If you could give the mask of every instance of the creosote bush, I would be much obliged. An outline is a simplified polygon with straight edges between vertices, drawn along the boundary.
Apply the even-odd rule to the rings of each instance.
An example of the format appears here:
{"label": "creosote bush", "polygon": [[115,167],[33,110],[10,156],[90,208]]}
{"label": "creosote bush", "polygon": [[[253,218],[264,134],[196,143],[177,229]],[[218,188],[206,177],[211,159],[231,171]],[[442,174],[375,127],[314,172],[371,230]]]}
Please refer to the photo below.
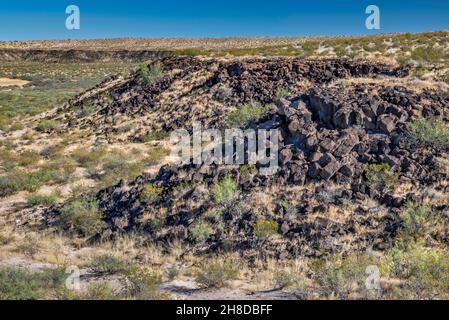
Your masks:
{"label": "creosote bush", "polygon": [[266,239],[277,234],[278,233],[278,229],[279,227],[277,222],[273,220],[257,220],[254,226],[254,233],[258,238],[262,239]]}
{"label": "creosote bush", "polygon": [[140,201],[144,203],[149,204],[153,203],[160,199],[161,196],[163,192],[163,187],[159,186],[150,183],[145,186],[141,192],[139,197]]}
{"label": "creosote bush", "polygon": [[38,132],[45,133],[51,133],[55,131],[59,131],[60,127],[60,123],[54,120],[43,120],[37,125],[36,129]]}
{"label": "creosote bush", "polygon": [[139,65],[138,69],[138,73],[143,82],[147,85],[151,85],[155,83],[164,77],[163,64],[159,61],[158,61],[150,65],[146,64],[148,63],[143,63]]}
{"label": "creosote bush", "polygon": [[121,284],[124,292],[127,296],[140,300],[157,300],[170,298],[166,295],[162,294],[159,290],[159,285],[162,283],[163,279],[162,275],[158,272],[149,268],[147,268],[136,266],[132,266],[126,270],[126,271],[120,279]]}
{"label": "creosote bush", "polygon": [[51,291],[60,288],[66,277],[63,269],[54,269],[56,270],[49,269],[37,272],[33,272],[23,269],[8,267],[6,268],[0,268],[0,300],[35,300],[48,298]]}
{"label": "creosote bush", "polygon": [[231,261],[224,262],[219,261],[215,262],[210,262],[203,265],[196,273],[196,280],[202,287],[207,288],[220,288],[224,286],[227,281],[236,279],[239,274],[239,269],[238,265]]}
{"label": "creosote bush", "polygon": [[61,223],[64,228],[74,231],[84,236],[91,236],[101,231],[104,227],[104,223],[102,219],[102,215],[98,207],[96,200],[92,198],[88,198],[86,199],[77,199],[69,202],[60,209],[60,214],[59,218]]}
{"label": "creosote bush", "polygon": [[395,186],[398,179],[398,175],[391,171],[389,164],[383,163],[385,164],[365,164],[363,167],[365,171],[366,185],[372,190],[377,190],[387,188],[391,189]]}
{"label": "creosote bush", "polygon": [[290,92],[288,88],[284,87],[279,87],[276,92],[276,98],[279,99],[285,98],[290,95]]}
{"label": "creosote bush", "polygon": [[27,197],[27,204],[29,207],[42,206],[50,206],[58,202],[58,197],[53,195],[46,195],[34,194],[36,195],[31,195]]}
{"label": "creosote bush", "polygon": [[122,259],[116,256],[109,254],[104,254],[94,258],[92,262],[90,267],[96,272],[104,274],[114,274],[119,273],[125,271],[127,266],[126,262]]}
{"label": "creosote bush", "polygon": [[444,148],[449,148],[449,126],[444,122],[440,120],[418,119],[412,121],[409,125],[409,137],[412,142],[420,143],[425,145],[429,147]]}
{"label": "creosote bush", "polygon": [[413,202],[406,202],[405,208],[403,212],[402,217],[404,223],[406,234],[413,236],[417,236],[422,235],[425,231],[428,222],[431,217],[431,209],[430,207]]}
{"label": "creosote bush", "polygon": [[192,240],[196,242],[203,242],[207,240],[213,232],[213,228],[212,228],[211,224],[205,221],[199,221],[190,231]]}
{"label": "creosote bush", "polygon": [[233,178],[229,175],[227,175],[220,181],[215,184],[212,189],[215,201],[218,204],[224,205],[228,204],[236,197],[237,193],[237,184]]}
{"label": "creosote bush", "polygon": [[249,103],[245,104],[229,114],[227,121],[229,126],[238,127],[244,127],[250,123],[255,122],[261,119],[265,115],[269,108],[269,106],[261,106],[253,101]]}
{"label": "creosote bush", "polygon": [[25,191],[34,192],[44,185],[53,181],[59,180],[60,176],[60,172],[55,170],[39,169],[40,170],[29,172],[19,170],[15,170],[7,175],[0,177],[0,196],[5,196],[13,194],[20,191]]}

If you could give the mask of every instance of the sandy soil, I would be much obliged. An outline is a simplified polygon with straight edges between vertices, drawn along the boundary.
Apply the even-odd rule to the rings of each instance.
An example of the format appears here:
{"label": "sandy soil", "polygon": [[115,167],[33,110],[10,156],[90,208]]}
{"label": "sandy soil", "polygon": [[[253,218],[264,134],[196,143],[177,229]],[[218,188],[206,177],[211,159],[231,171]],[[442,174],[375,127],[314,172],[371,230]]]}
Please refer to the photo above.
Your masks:
{"label": "sandy soil", "polygon": [[17,86],[21,88],[24,88],[22,87],[30,82],[28,81],[19,79],[1,78],[0,79],[0,87],[4,87]]}

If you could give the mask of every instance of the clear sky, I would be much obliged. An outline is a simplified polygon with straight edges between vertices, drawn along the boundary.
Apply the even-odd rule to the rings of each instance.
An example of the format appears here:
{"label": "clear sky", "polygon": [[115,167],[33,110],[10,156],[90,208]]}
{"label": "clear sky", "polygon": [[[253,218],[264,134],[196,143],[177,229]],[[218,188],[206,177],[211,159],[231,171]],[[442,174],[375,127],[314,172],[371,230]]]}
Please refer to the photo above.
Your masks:
{"label": "clear sky", "polygon": [[[186,1],[166,0],[4,0],[0,2],[0,40],[65,39],[79,39],[133,37],[213,37],[236,36],[270,36],[339,35],[400,32],[416,32],[449,29],[449,0],[443,0],[296,0],[275,0],[269,1],[257,0],[192,0]],[[373,31],[365,29],[365,8],[372,3],[381,9],[381,29]],[[81,12],[81,29],[69,31],[65,26],[66,15],[65,8],[71,4],[78,5]]]}

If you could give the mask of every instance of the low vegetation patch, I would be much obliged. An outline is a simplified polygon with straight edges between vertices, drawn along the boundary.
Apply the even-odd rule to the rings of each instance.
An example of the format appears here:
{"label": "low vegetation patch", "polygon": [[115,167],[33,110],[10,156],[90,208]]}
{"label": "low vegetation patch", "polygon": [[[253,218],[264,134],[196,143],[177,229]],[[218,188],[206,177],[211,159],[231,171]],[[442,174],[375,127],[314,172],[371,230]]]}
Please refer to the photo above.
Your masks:
{"label": "low vegetation patch", "polygon": [[33,273],[23,269],[9,267],[0,269],[0,300],[35,300],[47,298],[49,297],[52,290],[60,288],[64,281],[66,276],[63,270],[58,269],[54,270],[49,270],[51,269]]}
{"label": "low vegetation patch", "polygon": [[231,261],[225,262],[217,261],[219,262],[211,262],[203,265],[196,273],[196,280],[201,287],[206,288],[220,288],[225,286],[226,282],[232,280],[236,279],[239,275],[239,269],[238,265]]}
{"label": "low vegetation patch", "polygon": [[242,106],[236,110],[230,113],[228,117],[228,121],[227,121],[230,126],[237,127],[244,127],[253,122],[257,122],[259,120],[265,115],[269,108],[268,106],[261,106],[255,102],[251,102]]}
{"label": "low vegetation patch", "polygon": [[150,204],[155,202],[159,200],[163,192],[163,187],[154,185],[155,184],[147,184],[143,189],[140,194],[140,198],[139,196],[140,201],[146,204]]}
{"label": "low vegetation patch", "polygon": [[198,243],[206,241],[211,235],[213,232],[213,228],[211,224],[205,221],[199,221],[191,230],[191,237],[193,241]]}
{"label": "low vegetation patch", "polygon": [[440,120],[418,119],[412,121],[409,125],[409,137],[412,142],[419,143],[429,147],[442,148],[449,148],[449,126],[444,122]]}
{"label": "low vegetation patch", "polygon": [[150,165],[155,165],[159,164],[162,160],[170,154],[170,152],[169,150],[162,147],[154,147],[149,150],[147,154],[147,163]]}
{"label": "low vegetation patch", "polygon": [[104,254],[94,258],[90,266],[95,272],[103,274],[113,274],[120,273],[126,270],[127,265],[124,260],[114,255],[108,254]]}
{"label": "low vegetation patch", "polygon": [[95,199],[76,199],[65,204],[60,210],[60,221],[64,229],[70,230],[85,236],[91,236],[101,231],[104,227],[104,223],[102,220],[102,215]]}
{"label": "low vegetation patch", "polygon": [[44,185],[50,182],[57,180],[60,176],[60,172],[54,170],[40,169],[36,171],[28,172],[20,170],[16,170],[12,172],[5,176],[0,176],[0,196],[5,196],[13,194],[20,191],[25,191],[34,192]]}
{"label": "low vegetation patch", "polygon": [[383,163],[385,164],[367,164],[363,166],[365,173],[365,177],[367,186],[372,190],[379,190],[387,188],[389,189],[393,188],[396,184],[398,179],[398,175],[396,173],[392,172],[389,164]]}
{"label": "low vegetation patch", "polygon": [[147,85],[151,85],[157,82],[164,77],[164,75],[163,66],[161,62],[158,61],[154,63],[150,65],[149,65],[145,63],[139,65],[138,69],[138,73],[143,82]]}
{"label": "low vegetation patch", "polygon": [[266,239],[277,234],[278,232],[279,227],[277,222],[273,220],[257,220],[254,226],[254,233],[258,238],[262,239]]}
{"label": "low vegetation patch", "polygon": [[216,203],[222,205],[226,205],[230,203],[237,195],[237,184],[233,178],[229,175],[225,177],[220,181],[215,184],[212,189],[212,192]]}
{"label": "low vegetation patch", "polygon": [[54,120],[43,120],[37,125],[36,129],[38,132],[45,133],[53,133],[51,132],[59,131],[60,127],[60,123]]}
{"label": "low vegetation patch", "polygon": [[58,202],[58,197],[53,195],[46,195],[34,194],[36,195],[31,195],[27,197],[27,204],[29,207],[44,206],[49,206],[53,205]]}

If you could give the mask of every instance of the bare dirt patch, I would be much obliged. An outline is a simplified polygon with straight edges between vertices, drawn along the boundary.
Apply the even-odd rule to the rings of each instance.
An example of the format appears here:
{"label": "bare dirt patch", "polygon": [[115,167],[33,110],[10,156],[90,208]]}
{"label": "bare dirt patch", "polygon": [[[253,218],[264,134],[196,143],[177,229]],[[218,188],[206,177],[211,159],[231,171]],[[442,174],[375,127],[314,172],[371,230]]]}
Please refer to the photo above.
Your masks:
{"label": "bare dirt patch", "polygon": [[30,82],[26,80],[16,79],[4,78],[0,78],[0,87],[4,87],[17,86],[21,88]]}

